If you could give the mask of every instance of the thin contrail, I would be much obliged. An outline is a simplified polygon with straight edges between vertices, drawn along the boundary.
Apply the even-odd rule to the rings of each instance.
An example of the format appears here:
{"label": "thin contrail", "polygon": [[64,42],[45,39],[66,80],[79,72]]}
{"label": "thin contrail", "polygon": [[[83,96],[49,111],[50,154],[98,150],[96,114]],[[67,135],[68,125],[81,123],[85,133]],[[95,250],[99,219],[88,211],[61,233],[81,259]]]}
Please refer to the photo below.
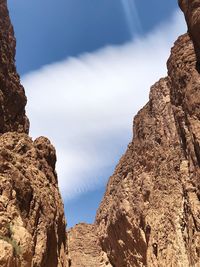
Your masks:
{"label": "thin contrail", "polygon": [[135,0],[121,0],[122,4],[125,14],[126,18],[130,33],[131,37],[133,38],[139,33],[140,33],[142,28],[141,25],[137,10],[135,3]]}

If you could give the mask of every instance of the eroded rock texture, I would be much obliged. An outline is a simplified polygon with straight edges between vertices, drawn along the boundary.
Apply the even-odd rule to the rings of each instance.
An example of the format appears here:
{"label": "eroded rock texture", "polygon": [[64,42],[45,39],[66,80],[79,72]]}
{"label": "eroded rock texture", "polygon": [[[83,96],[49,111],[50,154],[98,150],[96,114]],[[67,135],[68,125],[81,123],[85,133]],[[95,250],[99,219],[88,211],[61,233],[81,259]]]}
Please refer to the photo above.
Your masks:
{"label": "eroded rock texture", "polygon": [[200,93],[199,88],[200,76],[196,69],[196,61],[193,46],[187,34],[177,39],[168,63],[169,76],[155,84],[151,89],[149,103],[139,112],[134,121],[134,137],[126,153],[122,158],[108,184],[106,193],[97,215],[96,221],[100,235],[100,240],[103,248],[107,253],[113,266],[186,266],[200,266],[200,210],[199,155],[200,151],[199,146],[200,121],[199,115]]}
{"label": "eroded rock texture", "polygon": [[69,266],[74,267],[112,267],[112,266],[109,261],[105,252],[103,252],[101,247],[99,241],[97,233],[96,228],[94,225],[90,225],[82,223],[77,225],[69,231],[68,232],[68,238],[69,260]]}
{"label": "eroded rock texture", "polygon": [[19,77],[16,71],[15,62],[15,40],[13,30],[8,13],[6,0],[0,0],[0,133],[8,132],[9,131],[28,132],[29,124],[27,117],[25,115],[25,111],[26,99],[23,87],[20,83]]}
{"label": "eroded rock texture", "polygon": [[186,21],[188,26],[188,30],[191,38],[193,40],[195,51],[197,55],[198,63],[200,63],[200,44],[199,40],[200,32],[200,0],[179,0],[179,5],[183,12],[184,12]]}
{"label": "eroded rock texture", "polygon": [[15,55],[15,40],[7,9],[6,0],[0,0],[0,267],[63,267],[68,266],[66,259],[66,246],[65,223],[63,207],[62,201],[59,193],[55,165],[56,159],[55,150],[49,141],[42,136],[34,141],[27,135],[29,125],[28,120],[25,115],[25,109],[26,99],[23,88],[20,84],[19,76],[16,71],[14,59]]}
{"label": "eroded rock texture", "polygon": [[[183,4],[188,4],[194,13],[185,13],[188,21],[193,21],[189,27],[189,32],[194,42],[194,46],[188,34],[179,37],[174,46],[167,64],[168,68],[168,76],[160,80],[151,88],[149,101],[134,119],[133,138],[125,154],[121,159],[108,183],[105,195],[98,210],[94,226],[96,230],[102,249],[107,255],[112,267],[139,267],[143,266],[156,267],[200,267],[200,261],[200,75],[196,67],[196,55],[199,59],[198,48],[200,42],[197,34],[200,27],[195,22],[196,14],[200,17],[198,5],[199,1],[180,1],[181,7],[185,11]],[[84,245],[81,252],[84,253]]]}
{"label": "eroded rock texture", "polygon": [[56,158],[54,148],[46,138],[40,137],[33,142],[26,134],[19,134],[15,132],[13,133],[6,133],[0,136],[0,231],[0,266],[11,267],[27,267],[32,266],[43,267],[49,267],[66,266],[65,259],[66,240],[65,239],[65,221],[63,213],[63,207],[58,188],[55,171],[55,162]]}

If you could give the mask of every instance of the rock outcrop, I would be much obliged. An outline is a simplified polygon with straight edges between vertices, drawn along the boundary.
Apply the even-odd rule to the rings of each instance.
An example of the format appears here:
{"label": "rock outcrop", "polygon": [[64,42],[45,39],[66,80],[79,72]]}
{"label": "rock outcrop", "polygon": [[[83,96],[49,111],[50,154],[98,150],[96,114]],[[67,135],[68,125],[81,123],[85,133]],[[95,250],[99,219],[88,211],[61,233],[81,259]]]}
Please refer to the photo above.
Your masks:
{"label": "rock outcrop", "polygon": [[198,0],[179,0],[179,5],[183,12],[184,12],[186,21],[188,26],[188,31],[190,36],[193,41],[194,47],[197,56],[198,66],[200,62],[200,44],[199,40],[200,32],[200,15],[199,17],[200,11],[200,1]]}
{"label": "rock outcrop", "polygon": [[66,247],[65,222],[63,205],[58,188],[57,177],[55,170],[56,155],[55,150],[47,138],[41,137],[34,141],[27,135],[29,128],[28,120],[25,114],[26,97],[18,75],[16,71],[14,59],[15,55],[15,40],[8,13],[6,0],[0,0],[0,267],[63,267],[68,266],[66,259]]}
{"label": "rock outcrop", "polygon": [[[0,231],[0,266],[4,267],[27,267],[32,266],[43,267],[50,267],[65,266],[65,250],[66,246],[65,233],[65,222],[62,202],[59,193],[55,171],[55,151],[53,147],[47,139],[43,137],[38,138],[34,142],[27,135],[14,132],[9,132],[0,136]],[[6,258],[4,256],[5,252]]]}
{"label": "rock outcrop", "polygon": [[106,253],[102,251],[96,230],[97,230],[95,226],[83,223],[75,226],[75,227],[68,231],[68,238],[69,262],[69,266],[74,267],[112,267],[107,257]]}
{"label": "rock outcrop", "polygon": [[[200,267],[200,261],[200,76],[197,66],[197,61],[200,57],[199,52],[200,42],[198,33],[200,29],[198,25],[200,16],[200,1],[193,1],[179,1],[188,22],[189,33],[178,38],[173,47],[167,64],[168,68],[168,76],[160,80],[151,88],[149,101],[146,105],[137,115],[134,120],[133,133],[133,139],[124,155],[117,166],[114,174],[110,177],[105,194],[97,213],[94,228],[103,251],[113,267],[139,267],[143,266],[154,267]],[[81,226],[81,232],[76,230],[79,226],[70,231],[76,231],[76,237],[70,246],[74,251],[80,247],[77,243],[81,237],[81,256],[72,253],[71,258],[72,266],[80,266],[72,263],[77,261],[78,257],[84,257],[88,249],[88,241],[84,242],[88,238],[81,235],[89,226]],[[97,256],[90,255],[90,260]],[[95,267],[102,266],[96,263]],[[91,239],[91,245],[95,242]]]}
{"label": "rock outcrop", "polygon": [[27,117],[25,116],[25,112],[26,98],[23,87],[20,83],[19,75],[17,74],[15,64],[15,49],[16,43],[14,35],[7,8],[7,0],[0,0],[0,133],[8,132],[9,131],[28,132],[29,127],[29,123]]}

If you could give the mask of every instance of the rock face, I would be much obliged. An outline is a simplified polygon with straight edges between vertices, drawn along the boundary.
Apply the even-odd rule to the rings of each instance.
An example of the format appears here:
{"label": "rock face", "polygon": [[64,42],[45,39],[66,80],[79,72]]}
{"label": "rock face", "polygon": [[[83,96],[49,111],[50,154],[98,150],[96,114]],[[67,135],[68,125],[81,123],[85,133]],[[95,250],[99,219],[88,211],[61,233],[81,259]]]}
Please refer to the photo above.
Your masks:
{"label": "rock face", "polygon": [[[55,151],[53,147],[47,139],[43,137],[38,138],[33,142],[27,135],[14,132],[9,132],[0,136],[0,237],[0,245],[1,251],[8,257],[0,256],[0,266],[11,267],[27,267],[32,266],[43,267],[50,267],[65,266],[65,250],[66,246],[65,233],[65,221],[63,213],[63,207],[58,188],[55,171]],[[9,254],[7,252],[9,247]]]}
{"label": "rock face", "polygon": [[26,99],[23,88],[20,84],[19,76],[16,71],[14,59],[15,55],[15,40],[7,9],[6,0],[0,0],[0,267],[64,267],[68,266],[66,259],[66,246],[65,223],[63,205],[58,188],[57,177],[55,170],[56,155],[55,150],[47,138],[41,137],[33,141],[27,134],[29,127],[28,119],[25,115],[25,109]]}
{"label": "rock face", "polygon": [[69,262],[69,266],[74,267],[94,267],[98,266],[103,267],[112,267],[112,266],[109,261],[105,252],[103,252],[101,247],[99,241],[95,226],[82,223],[77,225],[69,231],[68,232],[68,236]]}
{"label": "rock face", "polygon": [[200,76],[196,69],[196,60],[192,43],[187,34],[177,39],[168,63],[168,77],[159,81],[151,89],[149,103],[139,112],[134,121],[134,137],[126,153],[122,158],[108,184],[105,196],[98,211],[96,221],[103,250],[106,251],[113,266],[185,266],[200,266],[200,210],[199,155],[200,151],[199,142],[200,125],[199,116],[200,92]]}
{"label": "rock face", "polygon": [[[105,195],[97,212],[94,228],[103,251],[109,259],[111,266],[116,267],[139,267],[143,266],[154,267],[200,267],[200,261],[200,75],[196,64],[199,57],[199,50],[200,44],[198,32],[200,28],[198,21],[200,16],[199,9],[199,1],[180,1],[180,5],[185,13],[188,24],[189,33],[178,38],[173,47],[167,64],[168,68],[168,76],[160,80],[151,88],[149,101],[146,105],[137,115],[134,120],[133,133],[133,139],[124,155],[121,159],[108,183]],[[89,247],[87,235],[82,236],[88,226],[75,226],[71,233],[76,232],[69,246],[74,251],[80,247],[81,255],[71,253],[71,266],[77,266],[77,258],[83,258],[85,253],[92,261],[96,256],[86,253]],[[81,233],[76,228],[81,227]],[[91,239],[91,246],[95,240]],[[98,263],[95,267],[102,266]],[[81,246],[78,244],[81,238]]]}
{"label": "rock face", "polygon": [[15,62],[15,46],[16,42],[14,37],[13,28],[10,22],[7,7],[7,0],[0,0],[0,133],[8,132],[9,131],[28,132],[29,127],[29,123],[27,118],[25,115],[25,111],[26,99],[22,85],[20,83],[19,77],[16,71]]}
{"label": "rock face", "polygon": [[197,55],[198,63],[200,62],[200,44],[199,40],[200,32],[200,1],[198,0],[179,0],[179,5],[183,12],[184,12],[190,36],[193,41],[196,54]]}

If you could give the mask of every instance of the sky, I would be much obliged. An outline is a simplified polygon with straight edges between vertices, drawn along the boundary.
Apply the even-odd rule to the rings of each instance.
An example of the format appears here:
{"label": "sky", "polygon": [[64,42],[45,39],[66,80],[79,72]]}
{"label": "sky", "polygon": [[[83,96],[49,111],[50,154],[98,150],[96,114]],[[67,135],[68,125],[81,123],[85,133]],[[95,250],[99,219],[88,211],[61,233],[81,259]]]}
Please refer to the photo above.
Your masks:
{"label": "sky", "polygon": [[30,135],[34,138],[43,135],[48,137],[55,146],[57,151],[57,169],[59,184],[65,207],[65,212],[69,228],[79,222],[93,222],[97,208],[103,196],[108,179],[112,174],[116,165],[132,138],[132,123],[134,115],[148,101],[149,87],[167,73],[166,62],[170,52],[170,48],[177,37],[187,30],[182,15],[178,10],[176,1],[172,0],[165,1],[155,0],[56,0],[31,1],[23,0],[8,0],[9,8],[17,40],[16,64],[28,98],[27,113],[31,122]]}

